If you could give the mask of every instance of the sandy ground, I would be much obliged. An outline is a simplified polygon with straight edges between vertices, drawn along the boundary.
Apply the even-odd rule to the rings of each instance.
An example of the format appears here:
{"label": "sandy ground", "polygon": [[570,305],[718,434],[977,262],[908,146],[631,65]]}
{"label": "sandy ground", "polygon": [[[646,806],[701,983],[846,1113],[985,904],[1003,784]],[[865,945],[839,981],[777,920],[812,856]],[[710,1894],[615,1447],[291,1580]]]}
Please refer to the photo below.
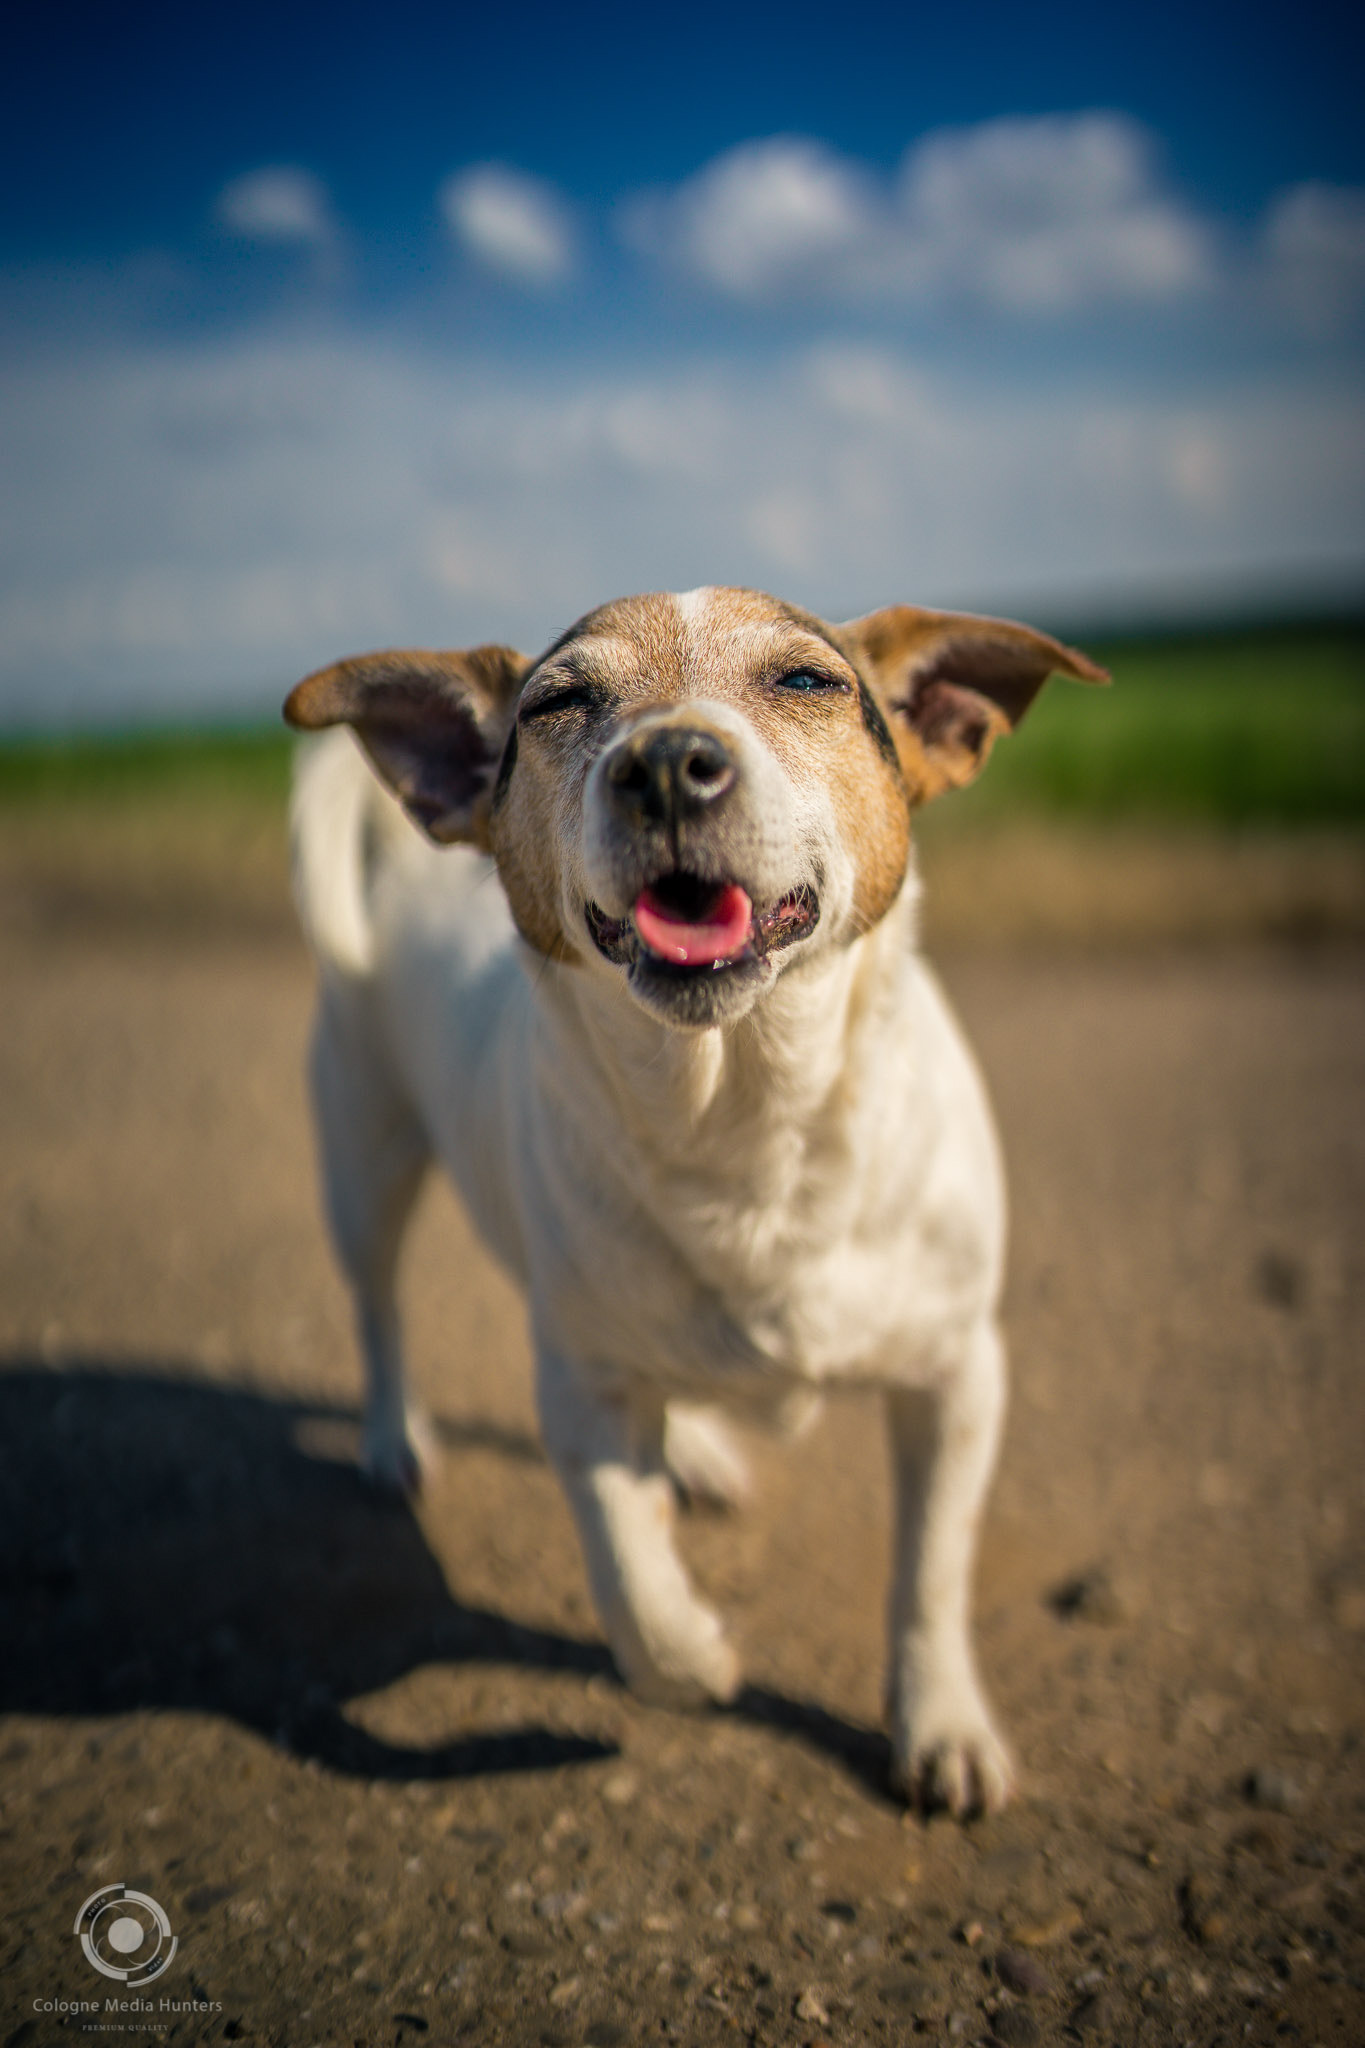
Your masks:
{"label": "sandy ground", "polygon": [[[878,1414],[852,1401],[794,1450],[757,1446],[760,1500],[743,1516],[688,1515],[684,1537],[700,1579],[733,1617],[752,1683],[734,1712],[691,1718],[642,1709],[620,1691],[600,1642],[565,1508],[536,1445],[521,1309],[442,1190],[432,1189],[408,1267],[413,1353],[444,1442],[443,1470],[415,1515],[369,1497],[353,1471],[358,1372],[317,1215],[300,1074],[311,974],[298,946],[270,922],[10,918],[0,925],[0,1794],[0,2042],[43,2044],[93,2024],[188,2041],[300,2043],[993,2042],[1358,2044],[1365,2040],[1365,1383],[1361,1370],[1365,1161],[1365,958],[1354,945],[956,951],[942,965],[992,1081],[1010,1165],[1015,1221],[1008,1315],[1016,1393],[980,1567],[980,1644],[990,1686],[1023,1765],[1024,1794],[1005,1817],[969,1828],[905,1818],[887,1792],[879,1714],[888,1497]],[[86,1896],[121,1882],[159,1901],[179,1942],[171,1967],[139,1991],[97,1975],[71,1932]],[[123,2013],[46,2010],[111,1997],[147,2002]]]}

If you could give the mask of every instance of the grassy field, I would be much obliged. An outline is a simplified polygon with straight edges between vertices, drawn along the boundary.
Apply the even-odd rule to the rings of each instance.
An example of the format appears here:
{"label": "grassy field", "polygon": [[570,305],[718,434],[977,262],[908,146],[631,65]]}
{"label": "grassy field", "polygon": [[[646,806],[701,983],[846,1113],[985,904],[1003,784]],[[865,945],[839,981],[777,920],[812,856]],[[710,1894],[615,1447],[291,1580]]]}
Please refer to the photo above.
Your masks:
{"label": "grassy field", "polygon": [[287,795],[293,739],[284,728],[254,727],[198,731],[156,730],[0,742],[0,803],[7,811],[51,803],[106,804],[117,807],[194,800],[238,806],[281,807]]}
{"label": "grassy field", "polygon": [[[931,889],[930,933],[992,937],[1018,932],[1060,935],[1365,931],[1365,621],[1086,644],[1113,673],[1114,687],[1094,690],[1055,680],[976,786],[929,809],[916,828]],[[0,741],[0,895],[44,917],[230,917],[253,929],[288,928],[284,815],[292,740],[282,727]]]}
{"label": "grassy field", "polygon": [[[1112,670],[1114,687],[1092,691],[1053,681],[1016,737],[996,750],[988,776],[950,806],[959,825],[1020,815],[1107,819],[1160,818],[1233,825],[1365,825],[1365,627],[1363,623],[1090,644],[1089,650]],[[0,803],[11,806],[60,800],[138,805],[191,795],[200,801],[277,805],[287,789],[290,739],[282,726],[211,732],[156,732],[0,743]]]}
{"label": "grassy field", "polygon": [[1090,645],[1087,650],[1112,671],[1113,687],[1093,691],[1054,680],[1017,734],[995,751],[988,775],[953,804],[959,825],[1022,813],[1102,820],[1148,818],[1209,822],[1223,826],[1365,824],[1365,626],[1291,629]]}

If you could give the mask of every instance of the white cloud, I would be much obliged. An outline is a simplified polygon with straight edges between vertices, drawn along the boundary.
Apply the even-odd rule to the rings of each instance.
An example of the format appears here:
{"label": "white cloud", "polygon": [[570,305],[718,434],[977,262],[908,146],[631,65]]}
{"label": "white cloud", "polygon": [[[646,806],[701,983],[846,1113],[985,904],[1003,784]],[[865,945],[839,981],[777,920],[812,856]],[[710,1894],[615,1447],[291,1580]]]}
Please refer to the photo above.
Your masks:
{"label": "white cloud", "polygon": [[325,247],[336,238],[336,225],[326,187],[315,175],[299,167],[279,166],[258,169],[231,180],[219,194],[214,209],[217,222],[244,240]]}
{"label": "white cloud", "polygon": [[908,150],[895,191],[815,141],[791,137],[748,143],[717,158],[671,193],[646,195],[626,211],[627,238],[733,297],[760,297],[807,292],[853,304],[883,299],[931,304],[972,300],[1012,313],[1059,315],[1106,304],[1166,300],[1206,282],[1214,266],[1211,230],[1161,187],[1152,141],[1138,125],[1118,114],[1093,114],[1001,121],[929,136]]}
{"label": "white cloud", "polygon": [[1339,187],[1312,181],[1289,188],[1276,199],[1267,218],[1266,235],[1271,254],[1286,261],[1330,265],[1357,270],[1365,269],[1365,189]]}
{"label": "white cloud", "polygon": [[12,371],[0,393],[0,461],[10,485],[0,510],[0,720],[11,723],[273,702],[294,678],[330,657],[365,646],[507,639],[533,650],[590,604],[626,590],[724,580],[764,584],[835,618],[898,599],[1052,611],[1064,599],[1220,578],[1254,591],[1257,578],[1358,567],[1365,557],[1365,400],[1356,389],[1279,381],[1176,398],[1076,388],[1046,395],[942,375],[897,348],[842,344],[742,365],[711,360],[634,374],[490,372],[391,343],[260,338],[32,364]]}
{"label": "white cloud", "polygon": [[453,175],[441,187],[440,206],[448,226],[459,243],[490,267],[534,287],[552,285],[567,277],[574,263],[574,238],[568,210],[553,186],[519,171],[499,164],[478,164]]}
{"label": "white cloud", "polygon": [[901,193],[908,241],[930,278],[1011,312],[1062,313],[1106,302],[1158,300],[1180,295],[1207,280],[1213,265],[1209,230],[1160,188],[1151,140],[1135,122],[1113,113],[1091,114],[1003,120],[927,137],[908,152],[902,168]]}
{"label": "white cloud", "polygon": [[877,198],[872,182],[819,142],[779,137],[743,144],[713,160],[672,195],[646,195],[626,210],[626,235],[637,247],[674,258],[711,285],[737,296],[757,295],[839,271],[850,255],[875,233]]}
{"label": "white cloud", "polygon": [[1311,182],[1297,185],[1278,195],[1267,213],[1263,240],[1273,288],[1285,305],[1310,327],[1331,328],[1341,323],[1365,303],[1365,189]]}

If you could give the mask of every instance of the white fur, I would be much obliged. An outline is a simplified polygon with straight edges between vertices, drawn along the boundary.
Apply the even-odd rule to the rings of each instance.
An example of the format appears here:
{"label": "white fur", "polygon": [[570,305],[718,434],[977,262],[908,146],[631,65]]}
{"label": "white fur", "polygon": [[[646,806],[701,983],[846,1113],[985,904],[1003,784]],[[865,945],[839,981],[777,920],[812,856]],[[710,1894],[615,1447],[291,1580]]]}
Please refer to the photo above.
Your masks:
{"label": "white fur", "polygon": [[[405,1391],[393,1287],[399,1242],[425,1164],[433,1155],[453,1177],[481,1233],[528,1293],[544,1440],[575,1512],[598,1609],[623,1675],[645,1697],[673,1702],[732,1698],[740,1676],[719,1617],[692,1591],[674,1545],[666,1450],[686,1486],[733,1499],[747,1482],[717,1418],[723,1410],[780,1420],[826,1389],[873,1385],[886,1393],[898,1491],[888,1690],[896,1771],[906,1790],[964,1809],[1004,1803],[1011,1771],[976,1678],[969,1633],[969,1585],[976,1526],[997,1445],[1005,1382],[995,1320],[1005,1218],[996,1147],[980,1080],[938,986],[913,949],[914,874],[891,912],[866,934],[809,947],[733,1025],[678,1031],[631,999],[606,961],[560,966],[518,942],[491,862],[466,849],[435,850],[405,823],[345,731],[325,736],[302,762],[294,807],[301,912],[323,968],[313,1065],[329,1216],[355,1299],[369,1376],[365,1460],[379,1478],[415,1485],[425,1447]],[[847,894],[852,866],[819,791],[772,786],[764,799],[793,832],[819,835],[832,891]],[[585,848],[565,849],[566,873],[593,859],[589,820]]]}

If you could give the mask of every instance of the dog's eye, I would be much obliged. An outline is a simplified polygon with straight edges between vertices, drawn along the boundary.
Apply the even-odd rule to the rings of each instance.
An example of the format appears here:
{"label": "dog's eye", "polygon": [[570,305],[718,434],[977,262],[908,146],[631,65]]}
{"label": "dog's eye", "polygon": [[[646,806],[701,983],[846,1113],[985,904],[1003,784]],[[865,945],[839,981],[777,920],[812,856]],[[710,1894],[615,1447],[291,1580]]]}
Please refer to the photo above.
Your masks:
{"label": "dog's eye", "polygon": [[593,708],[599,701],[598,695],[584,684],[573,684],[549,692],[523,707],[519,714],[519,723],[524,724],[538,718],[568,710]]}
{"label": "dog's eye", "polygon": [[800,693],[834,692],[845,693],[849,686],[841,679],[810,670],[799,670],[776,677],[774,681],[777,688]]}

